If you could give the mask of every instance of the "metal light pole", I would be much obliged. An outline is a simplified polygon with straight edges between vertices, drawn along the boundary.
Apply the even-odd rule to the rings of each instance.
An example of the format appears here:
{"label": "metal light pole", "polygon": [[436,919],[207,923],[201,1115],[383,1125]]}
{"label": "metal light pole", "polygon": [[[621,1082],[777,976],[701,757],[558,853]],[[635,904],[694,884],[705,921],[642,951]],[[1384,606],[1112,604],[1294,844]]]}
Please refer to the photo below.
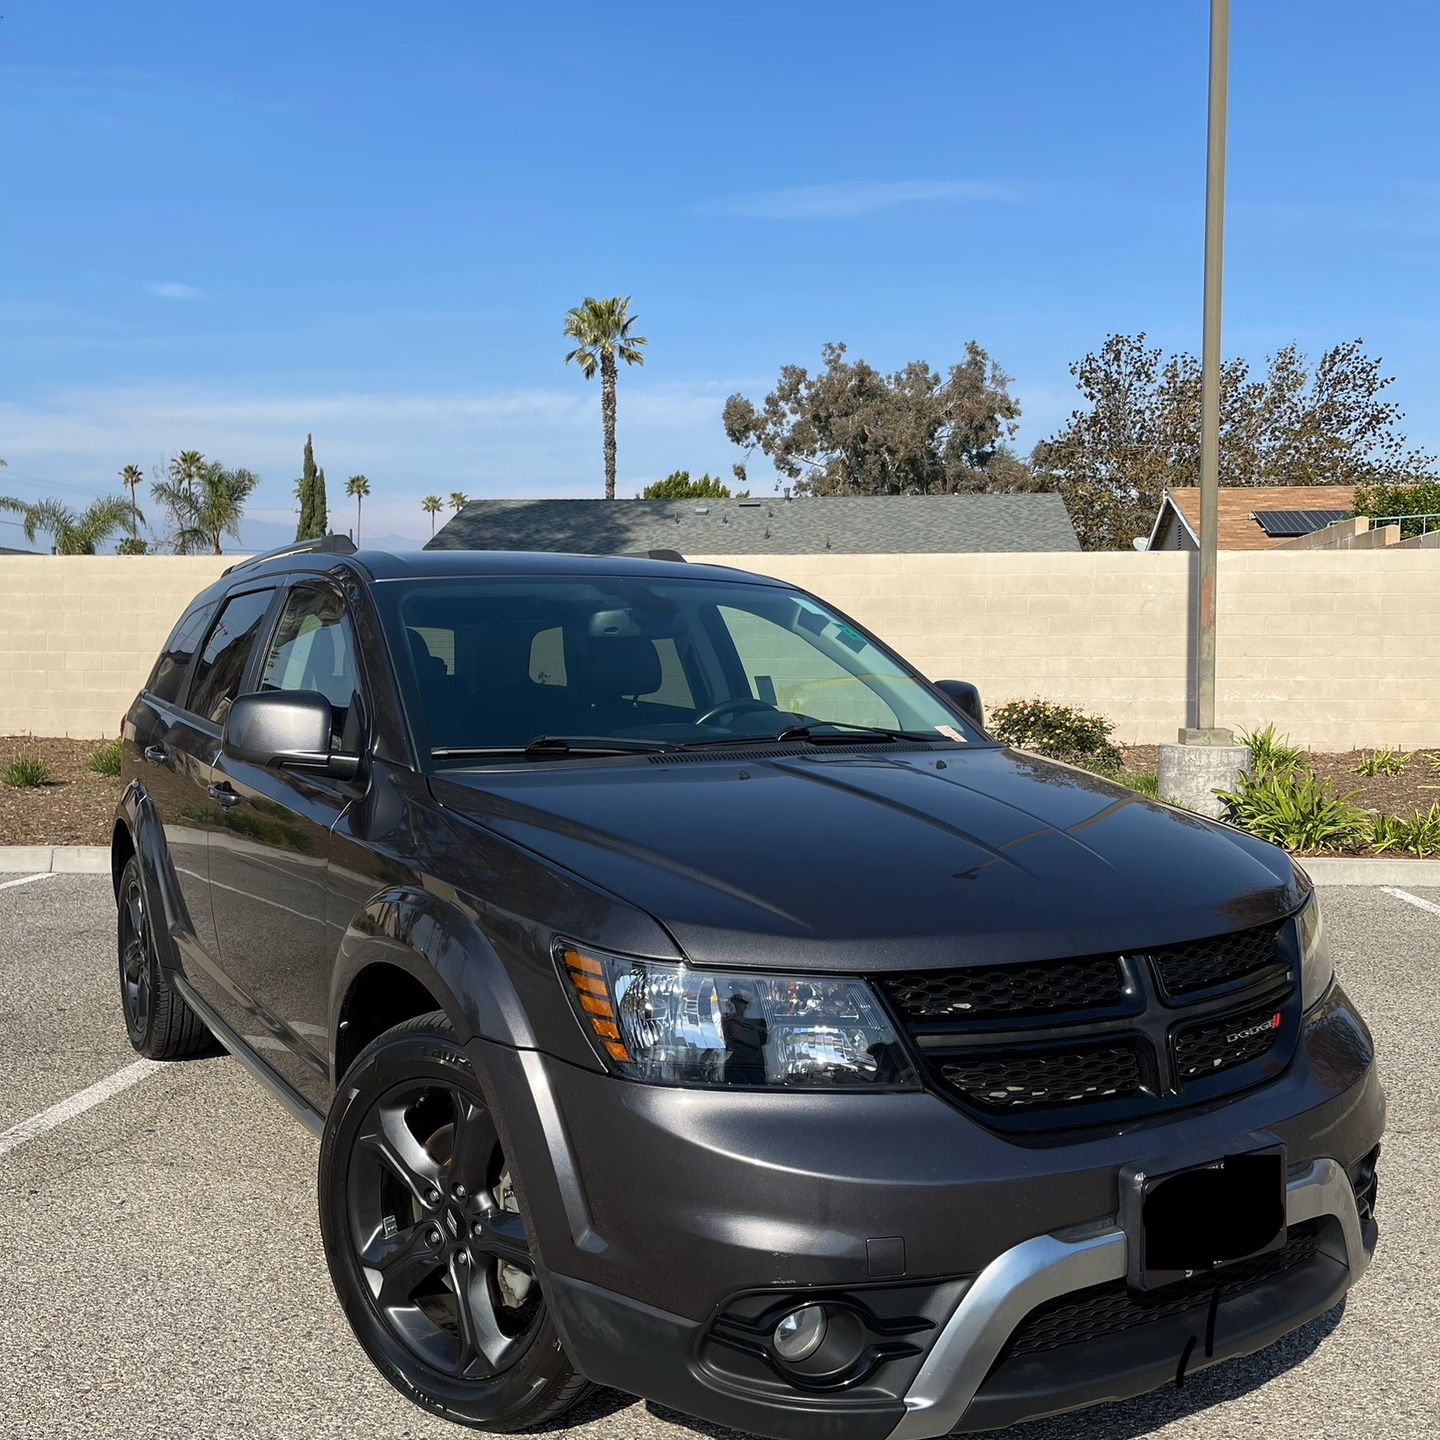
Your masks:
{"label": "metal light pole", "polygon": [[1224,220],[1228,90],[1229,0],[1211,0],[1202,356],[1201,446],[1198,632],[1196,650],[1196,727],[1201,731],[1214,731],[1216,668],[1216,584],[1218,529],[1218,468]]}
{"label": "metal light pole", "polygon": [[1229,0],[1211,0],[1202,356],[1202,394],[1198,613],[1193,667],[1194,707],[1193,724],[1180,728],[1177,745],[1161,745],[1158,766],[1158,789],[1163,798],[1209,815],[1221,813],[1216,790],[1231,790],[1250,757],[1245,747],[1236,745],[1232,731],[1216,727],[1216,607],[1222,288],[1228,84]]}

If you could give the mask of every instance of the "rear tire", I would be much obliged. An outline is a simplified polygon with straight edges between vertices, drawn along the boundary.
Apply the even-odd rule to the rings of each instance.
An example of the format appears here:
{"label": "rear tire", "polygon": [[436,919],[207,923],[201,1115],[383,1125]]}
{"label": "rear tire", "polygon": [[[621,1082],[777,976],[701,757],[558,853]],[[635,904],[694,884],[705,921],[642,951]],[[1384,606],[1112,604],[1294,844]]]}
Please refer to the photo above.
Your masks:
{"label": "rear tire", "polygon": [[160,966],[139,859],[133,855],[124,867],[117,893],[117,946],[122,1007],[128,1037],[134,1049],[149,1059],[166,1060],[186,1058],[215,1052],[219,1047],[208,1029],[173,986],[166,970]]}
{"label": "rear tire", "polygon": [[341,1081],[325,1125],[319,1168],[320,1221],[326,1259],[338,1297],[355,1334],[380,1373],[407,1398],[447,1420],[494,1432],[515,1432],[547,1424],[573,1407],[592,1387],[572,1366],[554,1326],[520,1205],[521,1192],[473,1067],[442,1011],[435,1011],[393,1027],[367,1046]]}

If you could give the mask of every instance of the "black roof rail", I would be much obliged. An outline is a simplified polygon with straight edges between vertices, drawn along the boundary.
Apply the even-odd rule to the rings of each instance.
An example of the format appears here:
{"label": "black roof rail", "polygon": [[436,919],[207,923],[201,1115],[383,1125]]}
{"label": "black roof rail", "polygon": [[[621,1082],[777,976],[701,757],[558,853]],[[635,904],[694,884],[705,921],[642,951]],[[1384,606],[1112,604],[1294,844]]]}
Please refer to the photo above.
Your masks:
{"label": "black roof rail", "polygon": [[349,536],[333,533],[324,536],[301,540],[243,559],[226,568],[221,574],[225,575],[281,557],[310,553],[349,555],[356,553],[357,548]]}
{"label": "black roof rail", "polygon": [[645,557],[653,560],[686,563],[684,555],[673,549],[661,549],[648,549]]}

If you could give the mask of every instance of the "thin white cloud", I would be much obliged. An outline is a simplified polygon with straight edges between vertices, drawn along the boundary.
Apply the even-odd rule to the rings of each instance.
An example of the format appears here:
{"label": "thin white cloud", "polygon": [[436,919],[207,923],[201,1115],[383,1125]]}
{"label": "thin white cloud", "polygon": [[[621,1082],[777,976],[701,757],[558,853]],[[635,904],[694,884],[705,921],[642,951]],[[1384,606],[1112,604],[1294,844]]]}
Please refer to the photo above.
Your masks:
{"label": "thin white cloud", "polygon": [[205,292],[197,287],[181,282],[152,282],[146,287],[149,294],[157,298],[175,301],[191,301],[203,298]]}
{"label": "thin white cloud", "polygon": [[908,205],[953,202],[1011,202],[1025,198],[1028,188],[1016,182],[1003,180],[915,180],[907,181],[849,181],[807,185],[738,194],[705,201],[699,208],[702,213],[729,217],[775,220],[811,220],[849,218]]}
{"label": "thin white cloud", "polygon": [[[139,463],[148,474],[178,449],[191,447],[231,465],[245,465],[264,477],[248,513],[256,519],[288,524],[305,435],[313,431],[317,461],[326,468],[336,517],[344,519],[343,479],[351,473],[367,473],[374,489],[365,507],[368,531],[428,538],[428,521],[418,507],[424,493],[462,490],[474,496],[602,495],[599,387],[578,381],[572,387],[448,393],[392,392],[235,393],[230,388],[177,384],[75,389],[22,401],[0,402],[0,432],[12,470],[0,474],[26,477],[25,494],[44,494],[48,484],[93,494],[115,488],[110,480],[125,463]],[[755,385],[754,377],[662,384],[636,374],[622,380],[619,402],[619,476],[622,493],[631,493],[641,481],[681,468],[727,475],[736,453],[725,438],[719,417],[727,394]]]}

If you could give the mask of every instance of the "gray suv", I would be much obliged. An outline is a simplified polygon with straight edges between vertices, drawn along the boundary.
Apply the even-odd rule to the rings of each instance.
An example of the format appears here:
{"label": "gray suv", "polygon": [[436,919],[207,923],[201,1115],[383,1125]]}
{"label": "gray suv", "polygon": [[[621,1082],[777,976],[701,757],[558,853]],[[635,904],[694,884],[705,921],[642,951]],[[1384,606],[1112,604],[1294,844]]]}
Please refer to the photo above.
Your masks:
{"label": "gray suv", "polygon": [[1332,972],[1318,896],[1286,854],[1235,831],[988,739],[972,686],[932,682],[816,596],[759,576],[662,560],[448,552],[393,557],[328,540],[236,566],[186,610],[128,715],[113,850],[122,1012],[140,1053],[175,1058],[221,1043],[322,1137],[319,1202],[325,1253],[341,1305],[376,1367],[413,1401],[451,1420],[504,1432],[552,1422],[597,1383],[765,1437],[910,1440],[990,1427],[1139,1393],[1268,1344],[1337,1303],[1370,1260],[1384,1103],[1368,1031]]}

